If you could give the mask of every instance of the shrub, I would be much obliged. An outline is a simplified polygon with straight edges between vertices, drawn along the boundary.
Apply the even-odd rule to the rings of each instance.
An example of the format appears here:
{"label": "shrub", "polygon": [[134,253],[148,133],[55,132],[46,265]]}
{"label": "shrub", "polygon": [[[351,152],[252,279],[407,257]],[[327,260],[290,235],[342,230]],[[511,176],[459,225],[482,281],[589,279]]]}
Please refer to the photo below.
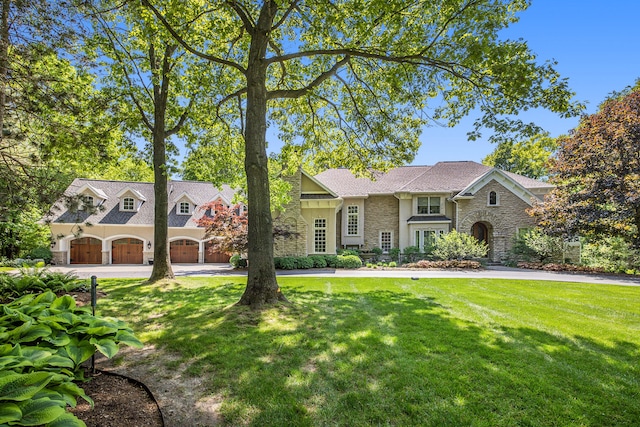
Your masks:
{"label": "shrub", "polygon": [[237,254],[231,256],[229,261],[232,267],[235,269],[239,268],[239,261],[241,260],[241,256]]}
{"label": "shrub", "polygon": [[390,248],[389,254],[390,258],[394,261],[398,261],[399,259],[400,252],[401,252],[399,248],[392,248],[391,250]]}
{"label": "shrub", "polygon": [[338,257],[335,255],[324,255],[324,258],[328,267],[333,268],[337,268],[338,261]]}
{"label": "shrub", "polygon": [[348,256],[352,255],[357,256],[359,255],[359,251],[351,249],[341,249],[339,250],[338,251],[338,255]]}
{"label": "shrub", "polygon": [[292,257],[275,257],[274,260],[275,267],[276,269],[285,270],[293,270],[297,268],[296,258]]}
{"label": "shrub", "polygon": [[41,293],[48,290],[55,293],[68,292],[86,288],[86,281],[79,279],[73,272],[64,273],[51,271],[46,268],[35,266],[37,267],[21,267],[17,275],[0,274],[0,300],[4,301],[16,299],[26,294],[34,294]]}
{"label": "shrub", "polygon": [[48,291],[39,295],[26,295],[4,306],[4,315],[0,316],[0,330],[5,331],[0,342],[0,357],[3,365],[0,377],[0,421],[5,425],[48,425],[83,426],[82,422],[65,410],[67,404],[75,406],[78,396],[91,403],[93,402],[74,381],[84,379],[84,372],[81,364],[99,352],[110,358],[117,354],[121,344],[142,348],[142,343],[133,335],[132,331],[123,321],[93,316],[89,307],[76,307],[74,299],[70,296],[56,297],[53,292]]}
{"label": "shrub", "polygon": [[371,249],[371,252],[378,256],[382,255],[383,252],[381,248],[377,247],[375,247]]}
{"label": "shrub", "polygon": [[337,268],[353,269],[362,267],[362,260],[356,255],[337,255]]}
{"label": "shrub", "polygon": [[640,268],[640,254],[632,248],[630,244],[620,237],[609,237],[600,240],[585,242],[582,248],[582,264],[589,267],[600,268],[607,272],[624,273]]}
{"label": "shrub", "polygon": [[365,266],[367,267],[365,268],[371,268],[375,265],[371,263],[367,263]]}
{"label": "shrub", "polygon": [[392,262],[389,262],[388,266],[392,268],[397,267],[397,263],[394,261],[390,261]]}
{"label": "shrub", "polygon": [[310,255],[312,256],[307,257],[312,260],[314,269],[315,268],[323,268],[327,267],[327,262],[325,257],[321,255]]}
{"label": "shrub", "polygon": [[314,262],[311,258],[307,257],[295,257],[296,264],[296,268],[299,269],[309,269],[314,267]]}
{"label": "shrub", "polygon": [[478,241],[475,237],[465,233],[458,233],[455,229],[436,240],[432,254],[436,259],[447,260],[460,260],[474,258],[480,258],[486,256],[488,249],[487,243]]}
{"label": "shrub", "polygon": [[537,262],[546,263],[555,260],[562,260],[564,242],[562,238],[548,235],[537,228],[519,234],[515,238],[511,249],[508,255],[508,261],[512,264],[522,261],[529,262]]}
{"label": "shrub", "polygon": [[53,257],[51,250],[49,247],[40,247],[33,250],[29,253],[28,257],[35,260],[40,259],[44,260],[45,264],[50,264]]}

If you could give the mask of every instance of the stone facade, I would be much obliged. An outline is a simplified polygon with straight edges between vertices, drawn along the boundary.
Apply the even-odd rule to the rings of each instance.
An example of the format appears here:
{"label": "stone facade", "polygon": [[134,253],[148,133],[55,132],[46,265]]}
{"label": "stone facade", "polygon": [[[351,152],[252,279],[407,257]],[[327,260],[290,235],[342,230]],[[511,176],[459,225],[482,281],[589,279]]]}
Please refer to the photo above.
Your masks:
{"label": "stone facade", "polygon": [[274,240],[274,256],[306,256],[308,252],[306,246],[308,225],[302,215],[302,210],[300,201],[302,192],[301,190],[302,182],[301,172],[299,169],[295,174],[284,178],[287,183],[291,185],[290,195],[291,199],[286,205],[283,212],[277,213],[274,220],[274,225],[281,227],[290,232],[295,233],[292,237],[276,237]]}
{"label": "stone facade", "polygon": [[387,231],[392,232],[393,240],[392,247],[399,247],[398,241],[399,213],[399,206],[398,199],[392,195],[383,195],[381,196],[371,196],[364,200],[364,217],[366,222],[364,229],[364,244],[362,249],[369,250],[375,247],[380,247],[380,232]]}
{"label": "stone facade", "polygon": [[[473,199],[458,200],[458,219],[457,224],[458,232],[471,233],[473,225],[479,222],[485,225],[488,231],[488,242],[490,249],[489,258],[493,261],[497,262],[501,261],[512,246],[513,240],[520,228],[535,227],[534,221],[526,212],[530,205],[497,181],[492,180],[475,194]],[[488,202],[491,190],[495,192],[498,198],[498,203],[492,207]]]}

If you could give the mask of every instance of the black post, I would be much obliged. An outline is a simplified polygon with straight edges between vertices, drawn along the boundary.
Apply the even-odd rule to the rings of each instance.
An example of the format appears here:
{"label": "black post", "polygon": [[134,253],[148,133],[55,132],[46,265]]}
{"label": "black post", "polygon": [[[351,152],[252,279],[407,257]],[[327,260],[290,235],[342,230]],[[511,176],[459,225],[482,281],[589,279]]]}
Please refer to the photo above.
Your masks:
{"label": "black post", "polygon": [[[96,289],[98,284],[97,283],[97,278],[95,275],[91,276],[91,297],[92,315],[95,316],[95,312],[97,297],[97,293]],[[91,375],[95,374],[95,351],[91,358]]]}

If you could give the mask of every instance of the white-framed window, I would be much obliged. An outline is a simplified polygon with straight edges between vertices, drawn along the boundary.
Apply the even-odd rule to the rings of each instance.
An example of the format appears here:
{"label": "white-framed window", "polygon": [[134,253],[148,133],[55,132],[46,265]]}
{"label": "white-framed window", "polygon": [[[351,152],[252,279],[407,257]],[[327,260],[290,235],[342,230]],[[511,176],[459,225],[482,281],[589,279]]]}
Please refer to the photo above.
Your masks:
{"label": "white-framed window", "polygon": [[441,213],[441,197],[427,196],[423,197],[417,197],[417,215],[432,215]]}
{"label": "white-framed window", "polygon": [[380,248],[382,249],[383,253],[387,254],[391,250],[393,242],[393,233],[390,231],[381,231],[380,234]]}
{"label": "white-framed window", "polygon": [[187,215],[191,213],[191,204],[188,202],[180,202],[178,205],[178,214],[183,215]]}
{"label": "white-framed window", "polygon": [[122,210],[125,211],[134,211],[135,207],[135,202],[133,198],[129,197],[125,197],[122,201]]}
{"label": "white-framed window", "polygon": [[356,205],[351,205],[347,207],[347,235],[352,236],[359,234],[359,207]]}
{"label": "white-framed window", "polygon": [[316,218],[314,221],[314,253],[326,253],[327,233],[327,223],[326,219],[322,218]]}
{"label": "white-framed window", "polygon": [[420,248],[420,252],[428,252],[431,250],[437,239],[443,236],[447,233],[442,229],[416,229],[414,237],[414,245]]}
{"label": "white-framed window", "polygon": [[487,196],[487,205],[490,206],[499,206],[499,197],[498,193],[494,191],[490,191]]}

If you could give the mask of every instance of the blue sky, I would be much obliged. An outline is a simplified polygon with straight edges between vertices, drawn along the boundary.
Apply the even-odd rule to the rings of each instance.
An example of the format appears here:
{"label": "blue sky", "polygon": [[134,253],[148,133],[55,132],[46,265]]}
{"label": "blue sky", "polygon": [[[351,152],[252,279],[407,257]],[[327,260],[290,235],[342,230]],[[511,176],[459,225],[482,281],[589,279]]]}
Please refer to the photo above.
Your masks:
{"label": "blue sky", "polygon": [[[587,103],[587,114],[595,113],[600,103],[613,91],[619,91],[633,84],[640,76],[640,32],[637,27],[640,14],[640,0],[533,0],[531,6],[520,15],[520,21],[507,29],[503,34],[510,39],[523,38],[542,63],[549,58],[558,61],[556,68],[563,77],[568,77],[570,87],[576,94],[576,99]],[[413,163],[417,165],[427,165],[446,160],[471,160],[479,162],[496,147],[486,141],[467,141],[466,134],[472,127],[473,117],[454,128],[430,127],[425,129],[421,137],[422,145]],[[548,112],[537,112],[523,117],[540,125],[554,137],[564,134],[577,126],[579,118],[561,119]]]}

